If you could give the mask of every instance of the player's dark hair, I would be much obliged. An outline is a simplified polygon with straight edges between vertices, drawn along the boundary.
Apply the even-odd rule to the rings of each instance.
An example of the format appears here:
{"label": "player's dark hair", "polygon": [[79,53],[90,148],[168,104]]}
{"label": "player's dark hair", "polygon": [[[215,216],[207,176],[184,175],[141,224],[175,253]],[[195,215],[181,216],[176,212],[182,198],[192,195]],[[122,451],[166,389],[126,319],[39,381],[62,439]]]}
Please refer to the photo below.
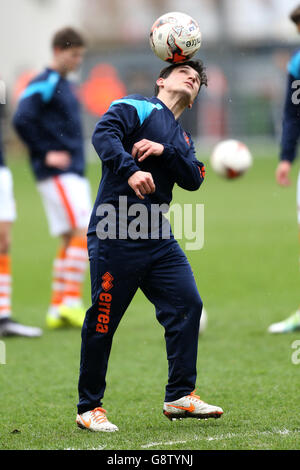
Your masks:
{"label": "player's dark hair", "polygon": [[74,47],[85,47],[85,41],[81,34],[77,31],[74,29],[70,27],[66,27],[56,32],[52,40],[52,49],[57,48],[63,50],[68,49]]}
{"label": "player's dark hair", "polygon": [[[200,83],[199,92],[200,90],[202,85],[208,86],[207,85],[207,76],[205,70],[206,70],[201,60],[189,60],[189,61],[177,63],[172,64],[166,67],[161,70],[158,78],[167,78],[172,72],[172,71],[180,66],[186,65],[191,67],[192,68],[199,74],[200,79]],[[156,83],[154,93],[155,91],[155,96],[157,96],[159,92],[159,87]]]}
{"label": "player's dark hair", "polygon": [[289,18],[290,16],[291,21],[293,21],[297,26],[300,22],[300,5],[299,5],[291,12]]}

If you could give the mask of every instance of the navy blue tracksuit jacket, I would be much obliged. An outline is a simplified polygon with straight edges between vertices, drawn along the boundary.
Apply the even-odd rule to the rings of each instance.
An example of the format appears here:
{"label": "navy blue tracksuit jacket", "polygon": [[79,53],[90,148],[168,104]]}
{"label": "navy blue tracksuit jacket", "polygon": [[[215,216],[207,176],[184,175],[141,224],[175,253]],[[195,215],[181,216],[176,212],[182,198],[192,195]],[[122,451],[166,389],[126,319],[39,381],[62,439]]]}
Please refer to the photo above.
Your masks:
{"label": "navy blue tracksuit jacket", "polygon": [[296,81],[300,81],[300,50],[297,50],[292,56],[288,64],[287,71],[288,69],[286,92],[282,128],[282,134],[280,154],[280,159],[290,161],[291,163],[295,160],[297,153],[297,146],[300,134],[300,97],[299,90],[300,84]]}
{"label": "navy blue tracksuit jacket", "polygon": [[[102,177],[88,229],[88,246],[90,262],[92,297],[92,305],[87,312],[82,331],[82,338],[78,412],[82,413],[101,406],[106,384],[105,379],[113,336],[120,321],[138,288],[142,290],[147,298],[154,304],[157,318],[164,328],[169,369],[165,400],[172,401],[190,393],[195,389],[198,336],[202,303],[189,262],[171,233],[169,239],[133,239],[129,238],[99,239],[97,228],[103,214],[99,217],[99,207],[109,204],[115,208],[118,216],[120,196],[127,196],[127,205],[144,204],[149,212],[154,204],[169,204],[172,199],[172,190],[175,183],[187,190],[197,190],[204,180],[203,164],[197,160],[192,139],[181,127],[168,107],[156,97],[148,98],[138,95],[131,95],[113,103],[97,125],[92,138],[93,144],[102,162]],[[138,170],[151,172],[157,190],[153,194],[145,195],[145,200],[140,200],[128,184],[128,178]],[[132,146],[143,138],[164,144],[164,152],[160,157],[150,156],[140,163],[131,156]]]}
{"label": "navy blue tracksuit jacket", "polygon": [[[80,105],[70,82],[54,70],[47,68],[32,80],[21,95],[16,111],[13,117],[13,124],[18,134],[27,146],[34,175],[38,181],[64,173],[73,173],[83,176],[85,169],[85,164],[82,127],[80,113]],[[71,165],[65,171],[45,165],[45,155],[52,150],[68,151],[71,156]]]}

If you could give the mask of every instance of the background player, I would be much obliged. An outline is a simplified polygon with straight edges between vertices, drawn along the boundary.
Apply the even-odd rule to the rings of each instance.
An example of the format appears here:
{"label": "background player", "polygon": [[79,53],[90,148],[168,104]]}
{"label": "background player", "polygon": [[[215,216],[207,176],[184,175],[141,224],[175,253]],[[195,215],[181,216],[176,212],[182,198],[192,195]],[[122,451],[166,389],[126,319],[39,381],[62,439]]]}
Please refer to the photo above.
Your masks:
{"label": "background player", "polygon": [[91,209],[89,182],[84,178],[85,167],[83,141],[79,103],[72,86],[66,78],[69,73],[76,70],[81,64],[85,49],[85,42],[81,35],[72,28],[64,28],[55,34],[52,42],[53,58],[51,66],[47,68],[30,83],[21,96],[14,118],[15,128],[29,148],[32,167],[47,215],[51,235],[61,237],[61,243],[53,267],[52,297],[47,316],[47,327],[54,328],[69,325],[81,327],[85,312],[82,306],[82,289],[87,261],[86,242],[86,232]]}
{"label": "background player", "polygon": [[15,336],[38,337],[42,335],[42,330],[39,328],[26,326],[19,323],[12,319],[11,304],[12,277],[11,272],[11,233],[12,225],[16,218],[15,202],[13,192],[13,181],[11,171],[5,165],[2,143],[1,128],[0,131],[0,336]]}
{"label": "background player", "polygon": [[[157,318],[164,328],[169,366],[169,375],[163,411],[168,418],[205,417],[219,417],[223,412],[221,408],[204,403],[194,392],[196,377],[196,365],[200,318],[202,309],[202,303],[189,262],[173,236],[162,238],[162,221],[153,238],[151,230],[145,233],[146,220],[140,223],[144,238],[120,237],[125,225],[130,219],[124,220],[118,210],[119,196],[127,197],[127,206],[135,207],[138,202],[147,209],[147,220],[155,204],[170,203],[172,198],[172,189],[175,183],[187,190],[198,190],[204,179],[204,165],[196,159],[193,143],[190,136],[184,132],[177,120],[185,109],[191,107],[202,85],[208,82],[201,62],[191,61],[184,64],[167,66],[161,73],[157,81],[156,92],[157,96],[150,99],[139,95],[134,95],[115,101],[97,125],[93,137],[93,143],[102,163],[102,178],[89,227],[88,238],[93,306],[87,311],[82,331],[82,342],[77,423],[79,427],[97,431],[113,432],[119,429],[106,418],[105,411],[101,406],[106,384],[105,379],[113,336],[122,317],[139,287],[155,306]],[[99,210],[105,203],[112,204],[116,209],[118,216],[116,231],[117,238],[100,239],[104,233],[99,232]]]}
{"label": "background player", "polygon": [[28,147],[33,170],[45,209],[51,234],[61,237],[61,243],[53,267],[52,297],[46,319],[49,329],[69,325],[81,327],[85,312],[82,305],[82,289],[87,261],[86,234],[91,208],[89,183],[84,176],[85,167],[83,141],[79,103],[72,86],[66,78],[69,73],[76,70],[81,64],[85,49],[85,43],[81,35],[72,28],[64,28],[56,33],[52,42],[53,59],[52,64],[32,80],[21,96],[13,121],[18,133]]}
{"label": "background player", "polygon": [[[300,103],[295,101],[295,88],[292,87],[294,81],[300,79],[300,50],[297,50],[292,56],[288,65],[288,71],[286,95],[285,102],[283,120],[280,160],[276,170],[276,179],[279,184],[283,186],[291,185],[290,174],[292,164],[296,157],[297,147],[300,134]],[[300,306],[298,310],[281,322],[271,324],[267,330],[271,333],[284,333],[294,331],[300,329]],[[296,9],[292,11],[290,18],[295,24],[300,34],[300,4]],[[298,176],[297,195],[298,218],[299,230],[299,238],[300,236],[300,172]]]}

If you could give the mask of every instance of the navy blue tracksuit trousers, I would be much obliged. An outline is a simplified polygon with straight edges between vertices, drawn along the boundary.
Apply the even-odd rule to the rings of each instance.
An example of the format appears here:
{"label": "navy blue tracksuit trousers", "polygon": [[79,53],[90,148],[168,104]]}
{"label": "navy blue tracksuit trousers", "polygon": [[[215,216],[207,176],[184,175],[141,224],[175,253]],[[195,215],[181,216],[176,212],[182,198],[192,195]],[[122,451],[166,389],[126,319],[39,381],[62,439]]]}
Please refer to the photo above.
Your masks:
{"label": "navy blue tracksuit trousers", "polygon": [[80,365],[78,413],[82,413],[101,406],[106,384],[105,378],[114,334],[122,317],[139,287],[147,297],[154,304],[158,321],[164,327],[168,364],[168,382],[166,388],[165,401],[172,401],[190,393],[195,389],[199,325],[202,309],[202,303],[190,265],[184,253],[175,239],[121,240],[100,240],[96,234],[90,234],[88,240],[92,294],[92,305],[87,311],[82,330],[81,361]]}

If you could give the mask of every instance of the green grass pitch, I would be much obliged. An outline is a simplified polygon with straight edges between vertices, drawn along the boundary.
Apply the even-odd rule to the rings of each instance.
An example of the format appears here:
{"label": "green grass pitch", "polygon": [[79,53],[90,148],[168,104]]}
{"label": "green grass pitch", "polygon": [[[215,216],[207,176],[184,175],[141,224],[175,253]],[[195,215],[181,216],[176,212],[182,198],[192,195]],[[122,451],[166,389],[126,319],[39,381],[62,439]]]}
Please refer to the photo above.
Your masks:
{"label": "green grass pitch", "polygon": [[[156,319],[153,307],[139,291],[115,334],[103,407],[108,410],[108,418],[119,427],[120,432],[112,434],[83,432],[75,425],[80,347],[80,330],[46,331],[40,339],[5,338],[6,364],[0,365],[0,449],[114,449],[141,450],[152,449],[179,450],[214,449],[299,449],[300,436],[299,415],[299,380],[300,366],[292,362],[292,343],[300,337],[300,332],[287,335],[271,336],[266,331],[268,325],[289,315],[299,303],[298,234],[296,219],[296,165],[293,171],[293,186],[284,189],[277,186],[273,178],[278,156],[256,154],[253,168],[239,180],[226,181],[216,176],[207,164],[206,184],[198,191],[189,193],[176,188],[173,202],[203,203],[205,210],[205,242],[202,250],[187,252],[208,314],[208,328],[199,340],[197,392],[204,400],[222,407],[225,415],[219,420],[186,420],[170,422],[162,414],[167,368],[163,331]],[[50,293],[52,259],[56,252],[57,240],[50,238],[42,205],[25,157],[8,160],[13,173],[18,215],[13,231],[12,257],[13,261],[13,303],[14,317],[24,323],[43,327]],[[97,162],[89,164],[88,173],[95,196],[100,176],[100,166]],[[85,287],[85,303],[89,306],[89,277],[88,272]],[[183,249],[186,240],[180,240]]]}

